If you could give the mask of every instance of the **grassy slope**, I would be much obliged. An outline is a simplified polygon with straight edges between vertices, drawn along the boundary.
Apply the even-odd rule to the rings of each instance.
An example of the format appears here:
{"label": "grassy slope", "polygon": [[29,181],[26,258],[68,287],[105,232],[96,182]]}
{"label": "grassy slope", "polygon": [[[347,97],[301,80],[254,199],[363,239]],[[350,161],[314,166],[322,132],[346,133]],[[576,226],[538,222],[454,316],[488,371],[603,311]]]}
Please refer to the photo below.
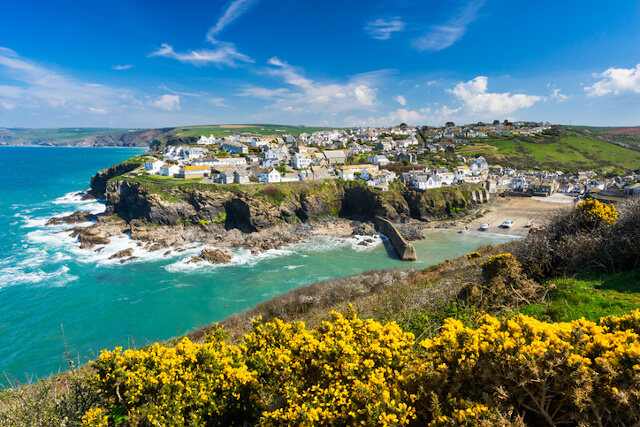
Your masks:
{"label": "grassy slope", "polygon": [[522,167],[535,167],[553,169],[561,169],[568,168],[572,170],[603,169],[609,171],[622,168],[629,170],[640,169],[640,153],[612,144],[581,135],[575,132],[567,132],[562,139],[555,141],[545,137],[532,138],[537,142],[520,141],[515,138],[480,140],[483,145],[479,146],[470,146],[459,149],[462,154],[475,156],[482,155],[488,158],[490,163],[497,163],[505,166],[510,165]]}

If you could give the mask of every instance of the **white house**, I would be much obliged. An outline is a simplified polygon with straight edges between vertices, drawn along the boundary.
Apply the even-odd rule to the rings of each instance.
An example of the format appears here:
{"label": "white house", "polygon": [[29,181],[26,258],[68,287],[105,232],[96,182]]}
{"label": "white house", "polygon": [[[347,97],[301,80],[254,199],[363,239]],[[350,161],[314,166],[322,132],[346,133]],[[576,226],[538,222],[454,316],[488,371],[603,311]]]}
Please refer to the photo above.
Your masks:
{"label": "white house", "polygon": [[387,158],[381,155],[375,155],[367,158],[367,161],[378,164],[381,166],[385,166],[389,164],[390,162]]}
{"label": "white house", "polygon": [[160,160],[157,160],[153,161],[145,161],[144,167],[145,171],[146,171],[153,174],[158,174],[160,170],[160,169],[164,164],[164,162]]}
{"label": "white house", "polygon": [[274,183],[281,182],[281,176],[279,172],[275,169],[272,169],[265,173],[257,174],[260,180],[260,182],[269,183]]}
{"label": "white house", "polygon": [[294,168],[301,169],[305,169],[311,165],[311,160],[309,156],[305,153],[296,153],[293,158],[293,164]]}
{"label": "white house", "polygon": [[175,165],[165,164],[158,170],[160,171],[160,175],[167,176],[173,176],[179,173],[180,169],[178,165]]}
{"label": "white house", "polygon": [[416,189],[424,190],[441,187],[441,183],[439,177],[432,175],[419,175],[414,178],[412,185]]}

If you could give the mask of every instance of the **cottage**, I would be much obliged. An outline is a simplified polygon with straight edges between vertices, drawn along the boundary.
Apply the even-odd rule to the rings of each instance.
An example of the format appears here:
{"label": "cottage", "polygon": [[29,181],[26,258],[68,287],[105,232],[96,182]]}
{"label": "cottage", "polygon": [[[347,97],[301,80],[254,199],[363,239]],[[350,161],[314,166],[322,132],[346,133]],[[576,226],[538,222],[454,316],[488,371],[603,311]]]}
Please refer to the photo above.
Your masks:
{"label": "cottage", "polygon": [[311,158],[305,153],[296,153],[293,158],[293,167],[297,169],[305,169],[311,165]]}
{"label": "cottage", "polygon": [[326,161],[328,165],[341,164],[346,164],[346,153],[341,150],[327,150],[322,154],[324,154]]}
{"label": "cottage", "polygon": [[210,175],[211,171],[211,166],[187,166],[179,170],[177,177],[180,178],[202,178]]}
{"label": "cottage", "polygon": [[145,161],[144,166],[145,171],[146,171],[153,174],[158,174],[160,170],[160,169],[164,164],[164,162],[160,160],[148,160],[150,161]]}
{"label": "cottage", "polygon": [[168,176],[172,177],[180,172],[180,169],[178,165],[164,164],[160,169],[160,175],[164,176]]}
{"label": "cottage", "polygon": [[233,174],[233,182],[239,184],[245,184],[250,182],[250,175],[248,171],[242,170],[235,170]]}

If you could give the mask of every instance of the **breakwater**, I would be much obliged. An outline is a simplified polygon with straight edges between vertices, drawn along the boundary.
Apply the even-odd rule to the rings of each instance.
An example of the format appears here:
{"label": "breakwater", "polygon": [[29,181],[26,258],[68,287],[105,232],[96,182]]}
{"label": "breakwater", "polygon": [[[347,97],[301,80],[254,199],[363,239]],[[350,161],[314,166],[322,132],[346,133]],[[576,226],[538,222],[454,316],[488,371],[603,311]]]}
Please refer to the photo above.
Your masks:
{"label": "breakwater", "polygon": [[376,230],[388,237],[396,253],[402,261],[416,261],[417,259],[415,249],[412,244],[410,244],[402,234],[392,223],[385,219],[377,216],[375,219]]}

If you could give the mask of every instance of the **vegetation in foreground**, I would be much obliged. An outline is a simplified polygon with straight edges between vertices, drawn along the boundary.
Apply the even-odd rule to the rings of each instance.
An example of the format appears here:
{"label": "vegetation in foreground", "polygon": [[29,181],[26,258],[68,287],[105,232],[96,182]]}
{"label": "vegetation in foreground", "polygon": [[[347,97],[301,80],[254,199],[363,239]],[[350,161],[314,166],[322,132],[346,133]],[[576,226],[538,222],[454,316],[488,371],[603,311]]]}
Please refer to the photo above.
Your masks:
{"label": "vegetation in foreground", "polygon": [[[297,290],[224,322],[225,328],[207,328],[171,342],[140,349],[106,351],[80,375],[78,371],[28,387],[5,391],[0,399],[0,425],[61,425],[62,408],[76,408],[66,413],[67,425],[76,425],[81,418],[84,425],[356,425],[630,425],[640,422],[640,311],[630,311],[637,301],[639,249],[633,247],[640,237],[640,201],[632,200],[615,209],[592,201],[557,216],[546,231],[497,248],[487,247],[461,258],[416,272],[398,271],[375,272]],[[60,384],[82,384],[82,389],[61,392]]]}

